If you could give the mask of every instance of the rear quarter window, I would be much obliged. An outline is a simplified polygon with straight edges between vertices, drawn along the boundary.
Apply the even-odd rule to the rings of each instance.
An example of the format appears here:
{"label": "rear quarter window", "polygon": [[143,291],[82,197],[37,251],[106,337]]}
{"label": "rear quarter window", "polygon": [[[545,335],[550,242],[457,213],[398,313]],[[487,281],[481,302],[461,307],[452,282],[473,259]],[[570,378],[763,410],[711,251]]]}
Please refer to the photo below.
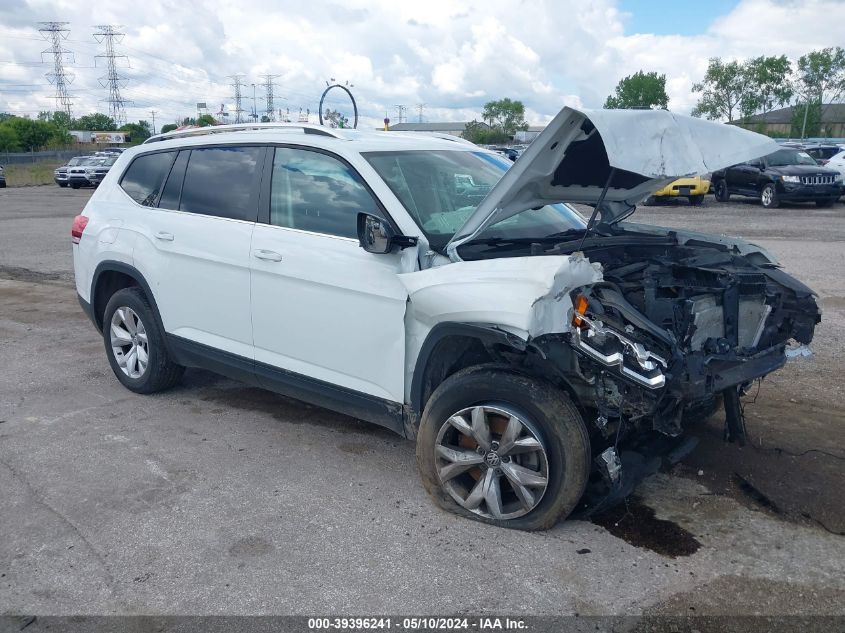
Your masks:
{"label": "rear quarter window", "polygon": [[182,187],[179,210],[224,218],[255,221],[257,213],[257,188],[264,151],[263,147],[227,147],[196,148],[192,149]]}
{"label": "rear quarter window", "polygon": [[141,155],[135,158],[129,166],[120,181],[121,188],[136,202],[143,206],[155,206],[165,178],[169,171],[176,152],[159,152]]}

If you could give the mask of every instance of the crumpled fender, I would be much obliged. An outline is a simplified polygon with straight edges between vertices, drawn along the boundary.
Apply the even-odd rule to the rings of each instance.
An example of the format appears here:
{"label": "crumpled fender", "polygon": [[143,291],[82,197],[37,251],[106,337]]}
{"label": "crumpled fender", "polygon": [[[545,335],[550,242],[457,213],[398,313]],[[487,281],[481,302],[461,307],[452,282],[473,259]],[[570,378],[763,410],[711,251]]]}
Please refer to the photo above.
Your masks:
{"label": "crumpled fender", "polygon": [[428,329],[441,322],[478,323],[494,325],[526,340],[550,333],[567,331],[572,306],[569,292],[575,288],[602,280],[601,265],[591,262],[580,254],[563,256],[523,257],[460,262],[405,274],[397,275],[408,291],[410,304],[406,319],[406,327],[409,318]]}
{"label": "crumpled fender", "polygon": [[409,297],[405,318],[406,340],[405,371],[406,397],[408,401],[417,358],[428,335],[435,326],[441,323],[481,324],[491,326],[527,341],[545,334],[568,331],[572,306],[569,293],[576,288],[601,281],[603,277],[600,263],[592,263],[580,254],[560,256],[524,257],[457,262],[409,273],[399,274],[398,278],[408,291]]}

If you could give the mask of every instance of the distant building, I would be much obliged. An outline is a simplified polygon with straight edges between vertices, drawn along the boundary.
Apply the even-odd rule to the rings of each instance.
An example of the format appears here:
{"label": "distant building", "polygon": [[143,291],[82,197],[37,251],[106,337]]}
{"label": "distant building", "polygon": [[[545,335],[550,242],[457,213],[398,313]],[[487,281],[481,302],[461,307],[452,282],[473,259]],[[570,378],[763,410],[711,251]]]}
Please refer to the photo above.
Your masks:
{"label": "distant building", "polygon": [[[765,134],[780,136],[787,136],[796,133],[792,128],[794,114],[797,109],[797,121],[802,117],[804,106],[800,105],[777,109],[764,114],[756,115],[735,121],[734,124],[747,129]],[[827,104],[821,106],[821,134],[826,137],[839,138],[845,137],[845,104]],[[800,126],[797,132],[800,133]]]}
{"label": "distant building", "polygon": [[[425,123],[403,123],[393,124],[389,126],[390,131],[434,132],[441,133],[450,134],[455,136],[462,137],[467,124],[467,122],[429,122]],[[484,122],[479,124],[488,127]]]}
{"label": "distant building", "polygon": [[521,131],[517,131],[514,136],[514,143],[531,143],[545,128],[545,126],[529,126],[527,130]]}

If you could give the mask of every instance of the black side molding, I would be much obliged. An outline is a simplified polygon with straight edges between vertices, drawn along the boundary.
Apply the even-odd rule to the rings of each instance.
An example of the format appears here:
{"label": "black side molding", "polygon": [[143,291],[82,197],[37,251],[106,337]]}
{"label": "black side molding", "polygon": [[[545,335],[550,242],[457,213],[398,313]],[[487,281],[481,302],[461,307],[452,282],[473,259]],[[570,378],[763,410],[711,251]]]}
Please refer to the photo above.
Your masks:
{"label": "black side molding", "polygon": [[283,395],[385,427],[402,436],[407,436],[405,421],[405,407],[401,404],[342,387],[300,374],[262,363],[176,336],[167,334],[168,347],[175,361],[185,366],[203,368],[249,384],[255,385]]}

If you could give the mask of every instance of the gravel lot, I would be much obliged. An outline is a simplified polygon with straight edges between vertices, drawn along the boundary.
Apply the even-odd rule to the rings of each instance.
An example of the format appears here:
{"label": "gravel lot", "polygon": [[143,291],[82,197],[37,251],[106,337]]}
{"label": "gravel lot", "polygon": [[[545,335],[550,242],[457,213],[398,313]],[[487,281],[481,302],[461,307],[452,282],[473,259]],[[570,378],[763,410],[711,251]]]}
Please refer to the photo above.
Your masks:
{"label": "gravel lot", "polygon": [[701,545],[692,554],[672,557],[644,545],[655,520],[616,531],[585,521],[566,521],[547,533],[527,534],[492,528],[439,512],[428,500],[416,475],[412,444],[381,429],[199,371],[189,370],[182,385],[164,394],[142,397],[123,389],[112,376],[98,335],[79,309],[72,284],[69,231],[71,220],[91,193],[38,186],[0,191],[0,614],[394,614],[398,613],[601,614],[845,614],[845,522],[841,505],[845,427],[842,372],[845,349],[845,204],[826,209],[800,205],[768,212],[751,203],[717,204],[711,197],[698,209],[679,204],[641,209],[636,221],[740,235],[770,249],[791,272],[819,291],[825,312],[810,359],[796,360],[763,383],[757,402],[746,404],[753,445],[742,449],[721,443],[719,415],[697,431],[702,445],[686,462],[643,483],[638,504]]}

